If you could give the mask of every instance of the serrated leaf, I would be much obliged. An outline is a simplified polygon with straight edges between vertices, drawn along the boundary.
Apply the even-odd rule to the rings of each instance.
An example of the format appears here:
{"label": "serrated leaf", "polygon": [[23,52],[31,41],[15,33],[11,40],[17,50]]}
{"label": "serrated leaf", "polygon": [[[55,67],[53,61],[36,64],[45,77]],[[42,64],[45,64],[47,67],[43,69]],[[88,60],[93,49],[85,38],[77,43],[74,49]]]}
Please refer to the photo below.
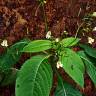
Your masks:
{"label": "serrated leaf", "polygon": [[94,65],[87,56],[84,52],[85,51],[82,51],[78,52],[78,53],[84,61],[86,67],[86,71],[90,77],[91,79],[94,83],[96,86],[96,67]]}
{"label": "serrated leaf", "polygon": [[9,48],[8,48],[7,52],[3,55],[1,56],[0,61],[0,68],[4,70],[5,70],[11,67],[15,64],[17,64],[15,63],[19,60],[22,53],[21,52],[24,46],[28,44],[29,42],[29,40],[23,40],[13,45]]}
{"label": "serrated leaf", "polygon": [[69,58],[72,64],[73,65],[77,67],[77,69],[78,67],[80,71],[84,73],[85,69],[84,64],[82,60],[78,54],[72,50],[68,48],[65,48],[62,55],[64,57],[61,59],[66,59],[67,58],[68,60]]}
{"label": "serrated leaf", "polygon": [[92,57],[96,58],[96,49],[84,44],[80,44],[80,47],[84,49],[87,54]]}
{"label": "serrated leaf", "polygon": [[58,80],[58,85],[55,92],[55,96],[82,96],[82,95],[79,91],[69,84],[65,82],[62,80]]}
{"label": "serrated leaf", "polygon": [[37,55],[39,56],[35,56],[25,62],[21,68],[18,76],[16,82],[16,96],[49,96],[50,90],[52,86],[52,70],[50,64],[49,65],[46,59],[45,61],[46,57],[42,55]]}
{"label": "serrated leaf", "polygon": [[62,46],[66,47],[70,47],[76,45],[80,40],[80,39],[72,37],[68,37],[70,38],[66,38],[64,39],[60,42]]}
{"label": "serrated leaf", "polygon": [[65,49],[65,54],[62,55],[60,59],[62,64],[63,64],[63,67],[66,73],[77,83],[82,87],[84,86],[84,80],[83,76],[84,72],[84,65],[82,60],[81,59],[75,52],[68,48]]}
{"label": "serrated leaf", "polygon": [[51,47],[52,49],[52,44],[50,40],[36,40],[31,42],[29,44],[23,48],[23,52],[38,52],[50,49]]}

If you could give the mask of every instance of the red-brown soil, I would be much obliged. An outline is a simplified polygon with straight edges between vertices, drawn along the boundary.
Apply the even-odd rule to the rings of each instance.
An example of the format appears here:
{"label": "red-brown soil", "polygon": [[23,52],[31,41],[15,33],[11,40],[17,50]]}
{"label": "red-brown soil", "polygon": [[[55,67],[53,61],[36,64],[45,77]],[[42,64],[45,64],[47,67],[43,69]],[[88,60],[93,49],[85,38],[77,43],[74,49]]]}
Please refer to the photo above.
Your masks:
{"label": "red-brown soil", "polygon": [[[33,40],[36,39],[44,39],[46,34],[45,26],[45,22],[44,13],[45,13],[47,20],[48,30],[52,31],[51,32],[54,37],[58,37],[62,36],[65,30],[68,31],[68,35],[66,36],[74,36],[78,27],[78,24],[81,24],[83,17],[87,14],[96,11],[96,0],[47,0],[47,2],[43,7],[39,5],[39,4],[38,0],[0,0],[0,41],[1,43],[3,39],[7,39],[8,40],[8,44],[11,45],[19,40],[23,39],[24,38],[29,38]],[[96,91],[89,77],[87,76],[85,76],[85,89],[81,91],[87,95],[85,96],[96,96]],[[6,86],[2,88],[0,86],[0,96],[15,96],[11,94],[14,94],[14,85],[10,85],[12,86]],[[87,37],[90,36],[90,37],[92,36],[95,40],[96,38],[96,33],[94,32],[90,32],[88,33],[83,33],[85,34],[83,37],[82,33],[77,36],[84,38],[83,39],[82,43],[83,42],[85,43],[87,41]],[[96,26],[96,19],[93,23],[92,27]],[[3,49],[4,48],[0,47],[0,53],[2,54]],[[65,74],[61,69],[60,73],[61,71],[62,77],[64,73]],[[56,79],[54,79],[54,84],[55,86],[56,80]],[[93,46],[94,48],[96,45],[96,43],[94,43]],[[68,76],[68,78],[66,77],[69,81],[70,83],[70,79]],[[22,57],[20,63],[22,63]],[[54,86],[53,88],[52,94],[53,92],[54,90]],[[52,96],[54,95],[50,95]],[[25,57],[26,59],[26,56]]]}

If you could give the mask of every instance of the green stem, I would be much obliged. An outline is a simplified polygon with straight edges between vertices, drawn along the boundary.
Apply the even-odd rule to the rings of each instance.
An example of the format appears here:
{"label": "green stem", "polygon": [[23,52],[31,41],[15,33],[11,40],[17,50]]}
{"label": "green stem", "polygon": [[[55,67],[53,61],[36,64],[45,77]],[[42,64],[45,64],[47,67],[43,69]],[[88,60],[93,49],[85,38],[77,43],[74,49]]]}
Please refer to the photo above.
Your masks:
{"label": "green stem", "polygon": [[[59,82],[62,87],[65,95],[63,96],[67,96],[67,95],[63,82],[62,78],[59,73],[56,67],[57,59],[55,62],[54,57],[55,59],[54,54],[50,59],[52,60],[50,60],[54,73],[56,73],[56,74],[58,78],[58,82],[59,80],[58,84]],[[52,58],[54,59],[51,59]]]}

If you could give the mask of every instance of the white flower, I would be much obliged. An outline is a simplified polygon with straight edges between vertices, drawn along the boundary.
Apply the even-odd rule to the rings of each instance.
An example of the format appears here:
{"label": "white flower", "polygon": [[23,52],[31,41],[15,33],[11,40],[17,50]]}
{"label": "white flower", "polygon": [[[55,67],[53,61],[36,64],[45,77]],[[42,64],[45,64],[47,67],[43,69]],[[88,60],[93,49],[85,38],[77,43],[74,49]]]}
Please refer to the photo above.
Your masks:
{"label": "white flower", "polygon": [[94,42],[94,39],[90,37],[88,37],[88,43],[91,44]]}
{"label": "white flower", "polygon": [[58,42],[59,42],[59,38],[56,38],[55,41]]}
{"label": "white flower", "polygon": [[96,27],[95,28],[94,26],[93,31],[96,31]]}
{"label": "white flower", "polygon": [[67,35],[68,35],[68,33],[65,29],[64,34]]}
{"label": "white flower", "polygon": [[64,34],[65,33],[68,31],[64,30]]}
{"label": "white flower", "polygon": [[1,46],[8,47],[8,43],[7,40],[3,40],[3,43],[2,41]]}
{"label": "white flower", "polygon": [[92,16],[95,17],[96,17],[96,12],[93,12]]}
{"label": "white flower", "polygon": [[58,60],[56,68],[57,66],[58,70],[60,67],[63,67],[63,63],[62,65],[60,60],[59,62]]}
{"label": "white flower", "polygon": [[46,0],[42,1],[46,4],[47,3]]}
{"label": "white flower", "polygon": [[51,31],[48,31],[46,35],[46,38],[49,39],[51,38]]}

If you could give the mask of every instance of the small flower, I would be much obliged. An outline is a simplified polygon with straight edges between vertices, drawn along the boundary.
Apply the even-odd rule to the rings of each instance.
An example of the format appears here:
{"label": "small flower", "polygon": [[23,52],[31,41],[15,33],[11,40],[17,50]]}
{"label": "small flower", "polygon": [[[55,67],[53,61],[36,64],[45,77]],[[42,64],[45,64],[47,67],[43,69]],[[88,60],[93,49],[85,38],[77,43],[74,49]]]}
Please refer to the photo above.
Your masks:
{"label": "small flower", "polygon": [[64,33],[67,33],[66,29],[65,31],[64,29]]}
{"label": "small flower", "polygon": [[96,17],[96,12],[93,12],[92,16],[95,17]]}
{"label": "small flower", "polygon": [[55,41],[58,42],[59,42],[59,38],[56,38]]}
{"label": "small flower", "polygon": [[96,31],[96,27],[95,28],[94,26],[93,31]]}
{"label": "small flower", "polygon": [[88,37],[88,43],[91,44],[94,42],[94,39],[90,37]]}
{"label": "small flower", "polygon": [[3,40],[3,43],[2,41],[1,46],[8,47],[8,43],[7,40]]}
{"label": "small flower", "polygon": [[58,70],[60,67],[63,67],[63,63],[62,65],[60,60],[59,62],[58,60],[56,68],[57,66]]}
{"label": "small flower", "polygon": [[45,1],[47,0],[42,1],[44,2],[44,4],[48,3]]}
{"label": "small flower", "polygon": [[65,29],[64,34],[67,35],[68,35],[68,33]]}
{"label": "small flower", "polygon": [[46,38],[49,39],[51,38],[51,31],[48,31],[46,35]]}

